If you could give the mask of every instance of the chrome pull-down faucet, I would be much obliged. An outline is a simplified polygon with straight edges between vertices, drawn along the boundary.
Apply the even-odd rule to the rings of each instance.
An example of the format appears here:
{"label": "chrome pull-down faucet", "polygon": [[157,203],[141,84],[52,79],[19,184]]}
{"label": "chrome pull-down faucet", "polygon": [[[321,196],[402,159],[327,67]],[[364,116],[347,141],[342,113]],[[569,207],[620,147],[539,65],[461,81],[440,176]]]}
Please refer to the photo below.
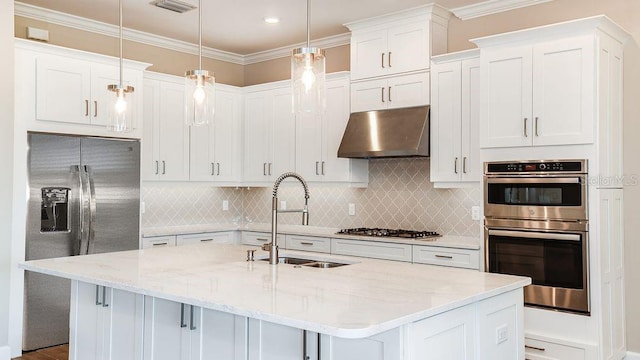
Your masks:
{"label": "chrome pull-down faucet", "polygon": [[[278,255],[277,234],[277,217],[279,212],[284,213],[291,213],[298,212],[302,213],[302,225],[308,225],[309,221],[308,205],[309,193],[308,187],[306,181],[298,174],[294,172],[286,172],[279,176],[275,182],[273,189],[272,208],[271,231],[271,242],[262,246],[263,251],[269,251],[269,263],[273,265],[278,264],[279,259]],[[278,190],[280,185],[283,180],[290,177],[295,178],[302,184],[304,191],[304,195],[305,201],[303,209],[281,210],[278,209]]]}

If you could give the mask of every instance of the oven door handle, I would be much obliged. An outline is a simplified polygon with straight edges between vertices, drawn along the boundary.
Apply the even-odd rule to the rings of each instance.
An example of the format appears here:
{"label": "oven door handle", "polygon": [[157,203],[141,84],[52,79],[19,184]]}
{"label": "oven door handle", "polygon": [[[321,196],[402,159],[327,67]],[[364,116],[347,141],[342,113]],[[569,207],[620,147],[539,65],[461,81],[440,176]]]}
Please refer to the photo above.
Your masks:
{"label": "oven door handle", "polygon": [[486,181],[490,184],[506,184],[504,183],[513,184],[515,183],[520,184],[524,184],[531,183],[535,184],[540,183],[550,183],[557,184],[555,183],[571,184],[582,183],[582,177],[546,177],[501,177],[497,178],[491,177],[487,177]]}
{"label": "oven door handle", "polygon": [[487,231],[489,235],[526,238],[541,239],[561,240],[568,241],[581,241],[581,236],[577,234],[550,233],[544,232],[512,231],[514,230],[499,230],[491,229]]}
{"label": "oven door handle", "polygon": [[512,184],[516,183],[521,184],[578,184],[582,183],[582,176],[570,177],[559,177],[539,176],[531,177],[527,176],[525,177],[513,176],[511,177],[487,177],[487,183],[492,184]]}

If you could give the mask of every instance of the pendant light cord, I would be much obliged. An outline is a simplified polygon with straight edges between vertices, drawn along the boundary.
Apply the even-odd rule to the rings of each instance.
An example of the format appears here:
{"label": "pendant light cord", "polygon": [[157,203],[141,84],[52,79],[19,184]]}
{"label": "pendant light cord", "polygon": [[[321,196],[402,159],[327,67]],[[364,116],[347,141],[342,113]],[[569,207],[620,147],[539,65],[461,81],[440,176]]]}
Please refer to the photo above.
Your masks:
{"label": "pendant light cord", "polygon": [[310,46],[310,0],[307,0],[307,48],[311,47]]}
{"label": "pendant light cord", "polygon": [[199,0],[199,5],[198,3],[199,9],[199,59],[199,65],[198,69],[202,71],[202,12],[201,5],[202,7],[202,2],[203,1]]}
{"label": "pendant light cord", "polygon": [[119,55],[120,59],[119,60],[120,64],[119,83],[120,88],[124,87],[123,86],[123,20],[122,22],[123,16],[123,11],[122,0],[119,0]]}

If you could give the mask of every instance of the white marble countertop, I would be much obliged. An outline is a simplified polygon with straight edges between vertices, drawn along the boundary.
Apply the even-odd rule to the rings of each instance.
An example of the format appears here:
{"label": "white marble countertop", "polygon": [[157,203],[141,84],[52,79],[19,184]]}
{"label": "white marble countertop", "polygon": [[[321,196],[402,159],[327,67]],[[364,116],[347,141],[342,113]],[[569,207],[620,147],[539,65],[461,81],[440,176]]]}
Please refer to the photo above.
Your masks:
{"label": "white marble countertop", "polygon": [[[384,237],[362,236],[338,234],[339,228],[332,228],[308,226],[296,225],[286,225],[278,224],[278,234],[285,234],[347,239],[381,242],[401,243],[405,244],[455,248],[478,250],[480,249],[480,237],[449,235],[445,235],[441,237],[426,240],[391,237]],[[143,236],[147,237],[184,234],[190,234],[223,231],[245,231],[270,232],[271,225],[267,223],[252,223],[250,224],[225,224],[191,225],[164,227],[146,228],[142,230]]]}
{"label": "white marble countertop", "polygon": [[[281,264],[274,266],[265,261],[245,262],[246,250],[256,247],[209,243],[177,247],[149,249],[22,262],[19,266],[24,269],[171,300],[345,338],[364,338],[422,319],[530,284],[529,278],[487,273],[463,269],[341,256],[329,256],[334,260],[342,260],[353,264],[336,268],[322,269]],[[311,255],[305,252],[281,251],[280,255],[291,254],[307,258],[328,259],[324,256]],[[258,251],[255,258],[264,257],[267,253]]]}

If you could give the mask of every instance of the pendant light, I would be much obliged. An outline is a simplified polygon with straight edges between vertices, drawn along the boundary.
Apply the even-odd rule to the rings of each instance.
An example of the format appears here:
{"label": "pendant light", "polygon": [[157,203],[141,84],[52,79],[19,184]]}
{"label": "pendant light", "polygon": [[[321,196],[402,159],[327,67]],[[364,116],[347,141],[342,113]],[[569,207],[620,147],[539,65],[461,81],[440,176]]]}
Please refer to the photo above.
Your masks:
{"label": "pendant light", "polygon": [[188,125],[193,125],[197,126],[204,125],[208,125],[213,119],[215,107],[215,79],[214,74],[202,69],[202,1],[199,0],[198,6],[199,20],[198,18],[199,28],[199,66],[198,70],[187,71],[185,75],[185,120]]}
{"label": "pendant light", "polygon": [[291,64],[291,72],[293,95],[293,100],[294,112],[298,114],[319,114],[323,112],[325,108],[325,59],[324,50],[317,47],[310,47],[310,0],[307,0],[307,38],[306,47],[297,48],[292,51]]}
{"label": "pendant light", "polygon": [[107,89],[115,93],[110,102],[108,116],[107,129],[114,132],[127,132],[132,130],[132,121],[128,107],[127,101],[132,99],[134,90],[134,86],[123,86],[123,23],[122,25],[123,11],[122,0],[119,0],[119,83],[117,84],[108,85]]}

